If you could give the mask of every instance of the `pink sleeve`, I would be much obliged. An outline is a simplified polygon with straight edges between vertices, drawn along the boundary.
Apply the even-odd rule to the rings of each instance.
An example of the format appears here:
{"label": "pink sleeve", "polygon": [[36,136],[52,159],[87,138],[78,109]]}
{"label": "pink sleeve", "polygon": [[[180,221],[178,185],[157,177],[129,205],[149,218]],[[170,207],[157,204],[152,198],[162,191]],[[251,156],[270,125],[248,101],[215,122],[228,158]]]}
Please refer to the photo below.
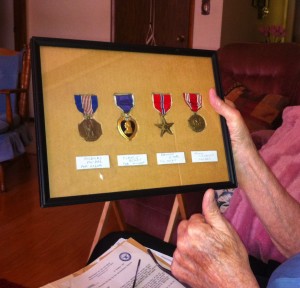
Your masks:
{"label": "pink sleeve", "polygon": [[[266,163],[271,169],[281,183],[296,200],[300,203],[300,113],[300,106],[285,108],[283,115],[283,124],[274,133],[268,142],[261,148],[260,153]],[[285,259],[276,248],[273,244],[268,234],[259,220],[241,189],[237,188],[234,192],[229,206],[224,215],[231,223],[234,226],[248,250],[249,254],[258,258],[266,262],[270,259],[281,262]]]}

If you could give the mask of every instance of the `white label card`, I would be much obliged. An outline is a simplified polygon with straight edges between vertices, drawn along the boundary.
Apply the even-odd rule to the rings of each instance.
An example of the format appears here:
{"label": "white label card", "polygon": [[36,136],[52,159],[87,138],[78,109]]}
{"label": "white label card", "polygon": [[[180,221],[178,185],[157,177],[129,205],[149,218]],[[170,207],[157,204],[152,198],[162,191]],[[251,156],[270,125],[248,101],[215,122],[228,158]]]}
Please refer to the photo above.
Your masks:
{"label": "white label card", "polygon": [[191,151],[192,162],[194,163],[205,162],[218,162],[218,158],[217,151]]}
{"label": "white label card", "polygon": [[125,166],[139,166],[148,165],[147,154],[130,154],[128,155],[119,155],[117,156],[118,166],[124,167]]}
{"label": "white label card", "polygon": [[157,163],[158,165],[175,164],[182,164],[186,163],[185,156],[184,152],[173,152],[171,153],[157,153]]}
{"label": "white label card", "polygon": [[80,156],[76,157],[76,168],[77,170],[90,169],[109,168],[110,168],[110,163],[109,156],[107,155],[100,155],[98,156]]}

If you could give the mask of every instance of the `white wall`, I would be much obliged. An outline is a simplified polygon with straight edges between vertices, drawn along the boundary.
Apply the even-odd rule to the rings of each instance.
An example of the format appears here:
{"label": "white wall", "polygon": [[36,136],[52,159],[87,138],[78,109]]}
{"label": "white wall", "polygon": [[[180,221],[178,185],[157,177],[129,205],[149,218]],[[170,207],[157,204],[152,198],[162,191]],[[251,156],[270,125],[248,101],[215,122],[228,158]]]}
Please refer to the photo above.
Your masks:
{"label": "white wall", "polygon": [[30,38],[34,36],[79,39],[106,41],[110,41],[110,20],[111,10],[110,0],[49,0],[45,1],[37,0],[27,0],[27,13],[28,37]]}
{"label": "white wall", "polygon": [[[110,0],[49,0],[45,1],[37,0],[27,0],[27,17],[28,41],[32,36],[58,38],[77,39],[100,41],[110,41],[111,35],[111,22],[110,20],[111,10]],[[34,106],[31,92],[30,94],[29,111],[31,117],[34,117]]]}
{"label": "white wall", "polygon": [[201,8],[202,0],[195,0],[194,26],[193,33],[193,48],[201,49],[216,50],[220,47],[222,20],[223,0],[212,0],[211,2],[210,15],[201,15]]}

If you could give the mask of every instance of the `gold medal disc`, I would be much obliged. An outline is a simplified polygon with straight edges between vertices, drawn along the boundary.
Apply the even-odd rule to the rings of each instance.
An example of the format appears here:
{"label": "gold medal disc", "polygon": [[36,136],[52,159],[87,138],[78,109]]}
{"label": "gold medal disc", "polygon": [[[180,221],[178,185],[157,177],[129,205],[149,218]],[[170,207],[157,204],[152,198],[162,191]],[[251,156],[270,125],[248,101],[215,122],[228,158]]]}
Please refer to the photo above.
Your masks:
{"label": "gold medal disc", "polygon": [[204,118],[199,115],[195,113],[188,119],[188,122],[191,129],[195,132],[200,132],[204,130],[206,126],[206,124]]}
{"label": "gold medal disc", "polygon": [[101,126],[96,120],[92,119],[84,119],[78,126],[78,128],[80,136],[84,138],[87,142],[96,141],[102,134],[102,130]]}

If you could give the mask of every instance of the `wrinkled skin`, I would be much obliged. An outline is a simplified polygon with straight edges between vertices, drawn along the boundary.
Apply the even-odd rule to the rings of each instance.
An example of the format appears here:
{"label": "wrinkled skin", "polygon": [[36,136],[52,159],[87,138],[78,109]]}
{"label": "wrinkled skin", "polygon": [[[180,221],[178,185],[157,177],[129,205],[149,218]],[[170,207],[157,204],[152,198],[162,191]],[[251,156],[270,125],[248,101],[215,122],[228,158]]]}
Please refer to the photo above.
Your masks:
{"label": "wrinkled skin", "polygon": [[176,278],[192,287],[258,287],[249,265],[248,256],[247,252],[239,237],[232,227],[220,213],[214,198],[214,191],[210,189],[204,195],[202,207],[203,215],[199,214],[195,214],[188,220],[183,220],[179,225],[178,229],[177,248],[173,254],[172,272]]}
{"label": "wrinkled skin", "polygon": [[237,177],[239,186],[244,192],[256,214],[264,226],[275,246],[286,258],[288,258],[300,252],[300,230],[298,222],[293,219],[300,219],[300,205],[288,192],[281,184],[260,156],[252,140],[252,138],[239,111],[235,109],[230,101],[225,102],[218,97],[214,89],[210,89],[209,96],[210,103],[216,112],[223,116],[226,120],[230,135]]}
{"label": "wrinkled skin", "polygon": [[[247,252],[239,237],[231,226],[221,214],[215,202],[213,190],[208,190],[204,196],[202,206],[203,215],[194,215],[188,220],[182,221],[178,228],[177,248],[173,254],[172,272],[178,279],[192,287],[259,287],[249,265]],[[224,101],[217,96],[215,90],[211,89],[209,93],[210,104],[216,112],[225,118],[229,130],[239,187],[243,190],[257,215],[268,232],[274,244],[282,254],[288,258],[300,252],[300,227],[296,219],[300,219],[300,205],[288,193],[261,158],[253,142],[249,132],[238,110],[234,108],[232,103]]]}
{"label": "wrinkled skin", "polygon": [[[178,229],[177,248],[173,254],[172,272],[178,279],[192,287],[258,287],[249,265],[248,256],[246,249],[234,229],[220,213],[214,199],[214,192],[210,188],[204,195],[202,206],[203,215],[199,214],[193,215],[189,220],[185,220],[180,223]],[[238,170],[243,170],[243,162],[245,158],[245,153],[257,153],[247,128],[241,117],[240,113],[235,109],[231,103],[225,103],[218,97],[212,88],[210,91],[210,102],[216,112],[225,117],[229,129],[235,161]]]}

